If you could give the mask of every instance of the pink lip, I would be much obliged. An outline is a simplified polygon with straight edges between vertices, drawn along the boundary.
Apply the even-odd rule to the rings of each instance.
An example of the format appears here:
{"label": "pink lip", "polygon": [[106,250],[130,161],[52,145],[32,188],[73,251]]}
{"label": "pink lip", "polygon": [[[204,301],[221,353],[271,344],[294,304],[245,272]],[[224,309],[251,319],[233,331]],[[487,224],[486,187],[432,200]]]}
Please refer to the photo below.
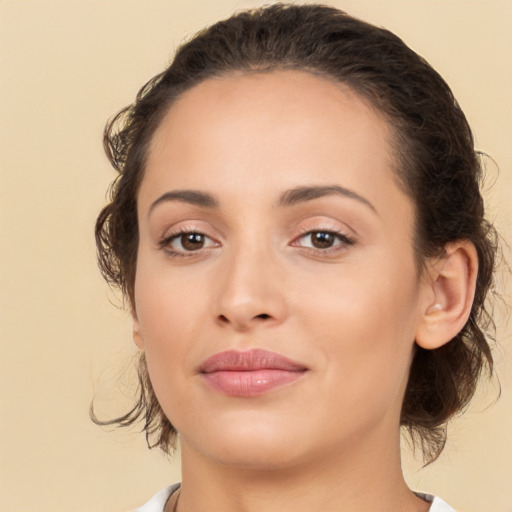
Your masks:
{"label": "pink lip", "polygon": [[307,370],[305,366],[276,353],[260,349],[254,349],[249,351],[242,351],[231,350],[219,353],[207,359],[199,368],[200,373],[205,382],[216,391],[229,396],[242,397],[252,397],[260,395],[295,381],[302,377]]}

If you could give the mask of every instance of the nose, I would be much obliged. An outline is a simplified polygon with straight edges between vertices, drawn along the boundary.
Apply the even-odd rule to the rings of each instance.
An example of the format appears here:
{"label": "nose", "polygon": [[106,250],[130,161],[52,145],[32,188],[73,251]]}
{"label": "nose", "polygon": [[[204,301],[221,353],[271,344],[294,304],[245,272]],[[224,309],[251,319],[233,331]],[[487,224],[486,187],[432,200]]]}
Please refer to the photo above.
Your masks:
{"label": "nose", "polygon": [[283,322],[287,315],[287,310],[284,290],[283,273],[278,267],[277,263],[269,252],[254,250],[247,250],[234,255],[223,262],[224,267],[218,276],[219,282],[217,303],[216,320],[219,325],[228,326],[239,332],[245,332],[260,326],[276,326]]}

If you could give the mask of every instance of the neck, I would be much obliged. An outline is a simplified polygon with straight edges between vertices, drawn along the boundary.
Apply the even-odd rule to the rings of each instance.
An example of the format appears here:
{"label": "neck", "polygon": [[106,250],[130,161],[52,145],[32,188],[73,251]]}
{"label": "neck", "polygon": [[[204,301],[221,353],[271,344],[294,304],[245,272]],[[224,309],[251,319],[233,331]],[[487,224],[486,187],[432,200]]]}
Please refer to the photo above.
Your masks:
{"label": "neck", "polygon": [[371,510],[375,512],[428,511],[429,505],[415,496],[407,487],[402,474],[400,462],[399,442],[384,444],[376,439],[372,442],[366,437],[364,446],[339,449],[339,453],[318,454],[313,458],[276,468],[251,468],[222,464],[197,452],[182,440],[182,469],[183,479],[177,512],[220,510],[224,512],[288,512],[316,512],[354,510]]}

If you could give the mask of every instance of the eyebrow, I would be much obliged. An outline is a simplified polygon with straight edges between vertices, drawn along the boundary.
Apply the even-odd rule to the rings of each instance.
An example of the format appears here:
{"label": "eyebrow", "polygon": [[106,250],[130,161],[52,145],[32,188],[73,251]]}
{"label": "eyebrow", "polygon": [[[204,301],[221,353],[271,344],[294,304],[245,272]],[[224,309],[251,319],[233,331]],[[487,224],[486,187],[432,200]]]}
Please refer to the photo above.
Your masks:
{"label": "eyebrow", "polygon": [[376,209],[370,201],[351,190],[337,185],[331,185],[329,186],[309,186],[299,187],[289,190],[282,194],[279,201],[279,206],[292,206],[304,202],[331,195],[341,195],[348,198],[353,199],[369,207],[374,213],[378,215],[378,213]]}
{"label": "eyebrow", "polygon": [[[289,207],[300,203],[314,200],[323,197],[331,195],[341,195],[348,198],[356,200],[365,205],[378,215],[378,213],[372,203],[352,190],[336,185],[328,186],[304,186],[291,189],[282,194],[278,202],[278,206],[283,207]],[[219,203],[215,197],[208,193],[195,190],[178,190],[166,192],[162,195],[151,204],[148,214],[148,217],[156,206],[164,202],[173,201],[183,202],[194,205],[211,209],[219,209]]]}
{"label": "eyebrow", "polygon": [[163,194],[152,203],[149,209],[148,215],[150,215],[156,206],[164,202],[173,201],[183,202],[194,205],[212,209],[217,209],[219,206],[218,201],[211,195],[207,193],[193,190],[177,190],[175,191],[170,191]]}

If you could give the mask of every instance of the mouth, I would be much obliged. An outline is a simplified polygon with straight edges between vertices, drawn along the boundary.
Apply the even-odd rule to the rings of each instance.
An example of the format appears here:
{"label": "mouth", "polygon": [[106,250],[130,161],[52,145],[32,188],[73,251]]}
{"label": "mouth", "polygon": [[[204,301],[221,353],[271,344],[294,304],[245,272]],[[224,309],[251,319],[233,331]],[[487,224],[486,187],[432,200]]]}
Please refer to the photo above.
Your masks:
{"label": "mouth", "polygon": [[255,349],[248,351],[242,351],[230,350],[216,354],[203,362],[199,369],[200,374],[204,382],[212,389],[225,395],[236,397],[255,397],[292,383],[300,379],[309,370],[305,366],[277,353],[260,349]]}

